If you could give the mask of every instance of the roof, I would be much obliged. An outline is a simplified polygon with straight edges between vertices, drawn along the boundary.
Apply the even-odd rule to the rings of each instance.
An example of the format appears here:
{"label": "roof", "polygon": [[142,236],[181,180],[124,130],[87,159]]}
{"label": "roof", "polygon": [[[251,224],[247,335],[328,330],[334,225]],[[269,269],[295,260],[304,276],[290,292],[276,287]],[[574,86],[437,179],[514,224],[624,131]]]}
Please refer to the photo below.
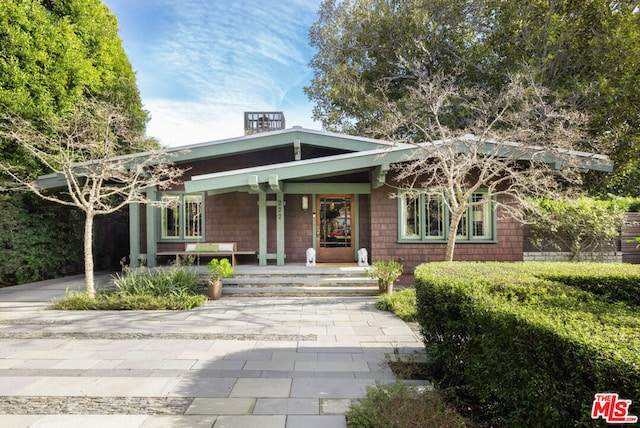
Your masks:
{"label": "roof", "polygon": [[[444,145],[445,141],[431,142],[420,147],[412,144],[400,144],[387,141],[294,127],[289,129],[267,132],[186,146],[164,149],[174,163],[179,164],[206,159],[253,152],[279,147],[308,145],[341,150],[345,153],[310,159],[304,159],[270,165],[197,175],[185,183],[186,192],[210,191],[208,192],[254,189],[284,180],[301,179],[311,180],[327,176],[339,175],[374,169],[373,186],[381,185],[378,181],[383,179],[391,164],[412,160],[425,156],[425,149],[435,151]],[[543,152],[541,161],[558,166],[569,158],[577,160],[581,168],[603,171],[612,171],[613,163],[608,157],[584,152],[558,150],[552,153]],[[543,149],[516,143],[504,143],[484,142],[483,147],[490,151],[492,145],[498,149],[498,155],[511,158],[531,159],[533,153]],[[42,188],[54,188],[65,184],[56,173],[38,178]],[[150,152],[127,155],[117,158],[131,161],[149,155]],[[465,151],[465,142],[479,140],[473,136],[464,136],[456,150]]]}

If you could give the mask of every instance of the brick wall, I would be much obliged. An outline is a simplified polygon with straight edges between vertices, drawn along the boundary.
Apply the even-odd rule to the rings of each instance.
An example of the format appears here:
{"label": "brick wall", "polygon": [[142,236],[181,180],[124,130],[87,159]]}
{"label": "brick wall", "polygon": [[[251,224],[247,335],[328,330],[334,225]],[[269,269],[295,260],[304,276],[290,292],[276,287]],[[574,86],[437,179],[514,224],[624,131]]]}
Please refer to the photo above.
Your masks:
{"label": "brick wall", "polygon": [[[398,243],[398,203],[397,199],[389,197],[389,189],[385,187],[372,191],[371,200],[371,233],[372,239],[370,255],[372,261],[393,259],[401,260],[405,268],[405,274],[412,274],[415,266],[425,262],[444,261],[446,249],[446,243]],[[498,214],[497,243],[456,243],[454,255],[454,260],[459,261],[522,261],[523,249],[522,227],[520,223],[510,218],[502,218],[500,210]]]}

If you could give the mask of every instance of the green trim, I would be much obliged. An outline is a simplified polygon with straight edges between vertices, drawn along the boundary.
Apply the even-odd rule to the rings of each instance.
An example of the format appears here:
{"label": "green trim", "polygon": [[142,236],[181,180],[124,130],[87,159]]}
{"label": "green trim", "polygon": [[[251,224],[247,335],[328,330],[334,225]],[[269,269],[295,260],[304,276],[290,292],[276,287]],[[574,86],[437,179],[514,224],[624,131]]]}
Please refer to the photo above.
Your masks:
{"label": "green trim", "polygon": [[312,193],[319,194],[330,194],[334,193],[341,194],[371,194],[371,185],[367,183],[284,183],[284,194],[308,194]]}
{"label": "green trim", "polygon": [[267,264],[267,219],[267,206],[266,195],[264,192],[260,192],[259,195],[258,205],[259,219],[259,248],[258,257],[260,266],[266,266]]}
{"label": "green trim", "polygon": [[140,251],[140,240],[141,236],[140,231],[140,203],[131,203],[129,206],[129,227],[130,249],[130,267],[135,268],[139,267]]}
{"label": "green trim", "polygon": [[[156,212],[154,223],[157,220],[157,224],[154,228],[156,236],[157,236],[156,243],[195,242],[202,241],[206,236],[206,198],[204,192],[175,192],[162,192],[159,196],[160,200],[164,197],[179,197],[180,210],[179,213],[179,223],[180,235],[173,237],[163,237],[163,230],[162,213],[165,208],[161,207],[154,211]],[[186,236],[184,235],[186,228],[185,201],[185,197],[192,195],[199,195],[202,199],[201,226],[201,232],[200,236]]]}
{"label": "green trim", "polygon": [[[398,212],[397,223],[397,242],[403,244],[446,244],[450,232],[449,227],[450,217],[450,213],[446,206],[444,206],[443,219],[444,237],[431,238],[425,235],[423,229],[426,225],[425,221],[426,215],[425,196],[428,192],[421,190],[399,190],[397,200],[398,200],[397,207]],[[419,193],[420,222],[419,227],[420,229],[418,238],[404,238],[402,235],[404,217],[403,215],[404,193]],[[491,225],[491,234],[492,238],[472,238],[472,221],[470,221],[472,214],[472,207],[467,208],[467,233],[465,237],[456,237],[456,244],[462,244],[466,243],[471,244],[493,244],[498,243],[497,230],[496,199],[493,194],[492,201],[489,205],[489,209],[491,209],[490,219]],[[486,189],[482,189],[473,193],[480,193],[487,194]]]}
{"label": "green trim", "polygon": [[[157,208],[147,204],[145,208],[146,214],[146,223],[147,267],[155,267],[157,262],[156,261],[158,236],[158,228],[157,221],[159,216]],[[146,194],[147,198],[153,201],[157,200],[157,189],[155,187],[147,189]]]}

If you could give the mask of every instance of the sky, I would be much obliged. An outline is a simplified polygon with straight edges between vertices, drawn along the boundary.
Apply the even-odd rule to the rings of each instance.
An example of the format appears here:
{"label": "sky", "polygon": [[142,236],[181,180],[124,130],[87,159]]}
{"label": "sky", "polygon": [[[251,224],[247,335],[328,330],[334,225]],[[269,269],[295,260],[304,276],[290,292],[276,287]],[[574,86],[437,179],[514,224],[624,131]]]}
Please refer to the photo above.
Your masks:
{"label": "sky", "polygon": [[244,134],[244,111],[284,111],[286,127],[299,126],[311,129],[321,129],[320,123],[312,120],[312,106],[302,89],[309,84],[313,74],[308,65],[315,51],[309,45],[309,28],[316,20],[321,0],[281,0],[277,1],[231,0],[103,0],[118,20],[123,46],[135,73],[144,108],[150,112],[151,119],[147,126],[147,136],[157,138],[163,146],[173,147],[240,136]]}

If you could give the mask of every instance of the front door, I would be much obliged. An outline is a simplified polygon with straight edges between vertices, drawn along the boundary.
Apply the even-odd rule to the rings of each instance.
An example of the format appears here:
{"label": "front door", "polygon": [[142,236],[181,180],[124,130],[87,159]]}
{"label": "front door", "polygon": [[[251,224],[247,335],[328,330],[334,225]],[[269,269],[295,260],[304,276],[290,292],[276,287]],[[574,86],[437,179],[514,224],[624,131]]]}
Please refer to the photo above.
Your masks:
{"label": "front door", "polygon": [[354,243],[352,239],[352,230],[355,234],[354,206],[353,203],[354,199],[354,195],[317,195],[316,238],[316,258],[318,262],[354,262],[355,258]]}

